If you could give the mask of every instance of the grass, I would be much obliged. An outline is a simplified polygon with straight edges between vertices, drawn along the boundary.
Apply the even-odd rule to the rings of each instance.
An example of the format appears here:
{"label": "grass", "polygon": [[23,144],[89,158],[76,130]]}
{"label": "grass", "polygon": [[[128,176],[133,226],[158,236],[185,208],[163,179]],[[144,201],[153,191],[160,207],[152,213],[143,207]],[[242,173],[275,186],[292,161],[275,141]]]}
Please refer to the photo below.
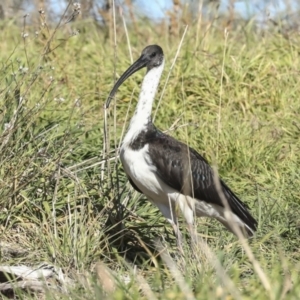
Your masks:
{"label": "grass", "polygon": [[[53,28],[0,24],[0,45],[2,60],[0,78],[0,215],[1,265],[14,265],[23,264],[35,266],[43,262],[54,264],[75,282],[66,292],[49,290],[46,295],[30,295],[20,291],[16,294],[23,299],[35,299],[42,297],[53,299],[242,299],[297,299],[300,292],[299,277],[300,263],[299,242],[300,176],[299,171],[300,104],[298,36],[292,35],[288,38],[270,30],[262,34],[255,31],[250,25],[232,30],[225,41],[223,31],[212,25],[207,32],[203,24],[198,38],[196,24],[189,27],[167,85],[155,119],[157,127],[188,143],[215,165],[223,178],[250,207],[259,224],[257,235],[249,243],[256,260],[271,284],[271,290],[266,289],[239,241],[214,220],[197,219],[197,230],[203,240],[196,254],[189,251],[189,235],[186,233],[185,258],[178,253],[172,230],[155,207],[130,187],[115,153],[122,134],[134,109],[143,72],[136,74],[121,87],[117,95],[116,109],[111,109],[108,117],[110,136],[110,154],[103,153],[104,129],[103,105],[114,81],[130,64],[128,41],[124,32],[118,27],[116,57],[109,33],[90,21],[76,22],[80,34],[72,35],[72,25],[67,24],[57,29],[52,39]],[[135,60],[145,45],[156,43],[164,48],[166,59],[166,67],[157,97],[158,99],[182,37],[169,35],[162,25],[159,30],[147,22],[140,26],[139,34],[129,26],[128,33],[132,53]],[[101,273],[106,267],[113,271],[113,291],[107,291]],[[3,251],[3,246],[20,249],[17,254]],[[167,251],[158,256],[157,248],[161,242]],[[22,32],[29,33],[28,37],[22,39]],[[49,39],[51,52],[47,53]]]}

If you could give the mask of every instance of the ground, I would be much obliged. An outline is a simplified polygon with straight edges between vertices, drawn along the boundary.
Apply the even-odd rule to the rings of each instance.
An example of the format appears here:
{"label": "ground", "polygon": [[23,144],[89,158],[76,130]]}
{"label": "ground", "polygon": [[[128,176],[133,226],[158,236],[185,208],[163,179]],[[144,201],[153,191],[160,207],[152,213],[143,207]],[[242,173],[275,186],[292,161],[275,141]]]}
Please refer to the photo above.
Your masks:
{"label": "ground", "polygon": [[[79,299],[177,299],[298,299],[299,293],[300,195],[299,191],[300,137],[299,35],[291,31],[286,35],[273,28],[258,30],[252,22],[238,24],[225,33],[219,23],[211,24],[207,21],[191,23],[183,37],[184,26],[179,26],[178,34],[171,34],[166,24],[156,25],[146,21],[138,26],[128,25],[128,38],[121,22],[117,28],[115,45],[113,31],[88,19],[74,23],[68,23],[58,28],[28,22],[24,29],[13,21],[1,24],[0,120],[0,187],[1,265],[19,265],[36,266],[45,262],[59,268],[72,282],[71,286],[57,281],[58,290],[51,289],[43,296],[16,291],[20,298]],[[190,247],[190,239],[182,219],[180,223],[185,238],[184,256],[178,252],[172,229],[153,205],[130,187],[118,158],[118,148],[135,106],[144,72],[137,73],[120,88],[115,103],[105,116],[103,107],[107,96],[115,81],[130,64],[130,52],[135,60],[146,45],[155,43],[161,45],[165,53],[166,65],[153,112],[156,126],[193,147],[214,165],[224,180],[249,206],[259,224],[256,236],[245,245],[215,221],[199,218],[196,225],[199,236],[199,248],[193,252]],[[109,132],[109,139],[105,140],[105,127]]]}

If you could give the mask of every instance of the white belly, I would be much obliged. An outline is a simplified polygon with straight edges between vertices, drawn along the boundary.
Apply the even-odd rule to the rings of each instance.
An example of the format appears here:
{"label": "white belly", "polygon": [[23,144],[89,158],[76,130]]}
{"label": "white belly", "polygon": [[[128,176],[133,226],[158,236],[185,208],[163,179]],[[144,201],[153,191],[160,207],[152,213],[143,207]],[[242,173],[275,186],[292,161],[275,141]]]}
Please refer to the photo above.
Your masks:
{"label": "white belly", "polygon": [[151,164],[151,160],[148,154],[148,144],[141,149],[137,151],[131,149],[123,146],[121,147],[120,158],[126,174],[127,174],[139,189],[147,196],[151,198],[155,197],[163,197],[162,183],[156,175],[155,173],[156,171],[155,167]]}

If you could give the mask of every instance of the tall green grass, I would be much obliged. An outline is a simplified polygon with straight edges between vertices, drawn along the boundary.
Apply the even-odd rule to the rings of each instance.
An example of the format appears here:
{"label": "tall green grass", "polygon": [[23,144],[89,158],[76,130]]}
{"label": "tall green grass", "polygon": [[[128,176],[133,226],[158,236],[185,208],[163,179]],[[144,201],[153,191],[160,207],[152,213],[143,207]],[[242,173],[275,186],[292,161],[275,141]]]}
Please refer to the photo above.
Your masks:
{"label": "tall green grass", "polygon": [[[197,230],[202,239],[197,252],[191,251],[189,234],[185,234],[185,257],[178,254],[172,230],[156,208],[130,187],[118,159],[117,152],[122,134],[135,107],[143,72],[137,73],[120,88],[116,98],[116,108],[109,111],[108,120],[110,153],[104,153],[104,102],[115,80],[130,64],[130,50],[135,60],[146,45],[156,43],[164,47],[166,67],[158,94],[158,100],[182,36],[171,36],[162,25],[159,29],[150,23],[141,24],[139,33],[129,26],[128,31],[130,49],[124,30],[118,26],[116,48],[107,30],[89,21],[63,25],[57,29],[32,25],[22,28],[12,24],[1,23],[0,122],[0,237],[2,249],[19,248],[18,256],[2,250],[1,265],[36,265],[47,262],[61,268],[74,282],[67,292],[50,290],[46,296],[50,299],[240,299],[298,299],[300,294],[299,269],[300,154],[300,102],[298,36],[285,37],[273,32],[258,33],[249,25],[231,31],[225,39],[223,30],[215,26],[196,28],[195,24],[189,27],[165,90],[156,115],[155,122],[160,129],[187,143],[201,153],[214,165],[225,180],[248,205],[259,222],[258,233],[248,244],[271,286],[269,291],[255,270],[251,261],[238,240],[215,221],[206,219],[197,220]],[[108,294],[98,272],[105,265],[114,271],[115,289]],[[161,242],[165,249],[161,256],[157,251]],[[39,297],[19,292],[21,298]],[[73,35],[75,24],[80,34]]]}

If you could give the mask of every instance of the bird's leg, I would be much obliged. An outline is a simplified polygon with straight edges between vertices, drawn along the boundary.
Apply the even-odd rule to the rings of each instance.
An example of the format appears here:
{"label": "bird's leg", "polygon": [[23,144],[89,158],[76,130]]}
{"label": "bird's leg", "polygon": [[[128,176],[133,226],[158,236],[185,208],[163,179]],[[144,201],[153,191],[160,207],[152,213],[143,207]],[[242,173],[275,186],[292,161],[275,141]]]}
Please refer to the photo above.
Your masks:
{"label": "bird's leg", "polygon": [[188,230],[190,234],[191,238],[192,244],[193,249],[196,249],[197,243],[197,232],[196,234],[195,229],[193,223],[188,223]]}
{"label": "bird's leg", "polygon": [[173,228],[176,238],[177,242],[177,246],[181,254],[184,255],[183,247],[182,246],[183,244],[182,235],[179,228],[178,219],[178,211],[179,207],[177,202],[175,206],[175,207],[170,208],[172,209],[173,225],[172,223]]}
{"label": "bird's leg", "polygon": [[171,200],[168,206],[162,203],[156,202],[154,202],[158,207],[162,213],[168,221],[171,224],[176,237],[177,242],[177,246],[182,255],[183,253],[184,255],[182,244],[182,235],[179,228],[178,221],[178,220],[175,207],[172,205]]}
{"label": "bird's leg", "polygon": [[183,249],[182,246],[182,235],[180,231],[177,219],[176,218],[176,222],[173,222],[172,225],[176,238],[177,242],[177,246],[182,255],[184,255]]}

